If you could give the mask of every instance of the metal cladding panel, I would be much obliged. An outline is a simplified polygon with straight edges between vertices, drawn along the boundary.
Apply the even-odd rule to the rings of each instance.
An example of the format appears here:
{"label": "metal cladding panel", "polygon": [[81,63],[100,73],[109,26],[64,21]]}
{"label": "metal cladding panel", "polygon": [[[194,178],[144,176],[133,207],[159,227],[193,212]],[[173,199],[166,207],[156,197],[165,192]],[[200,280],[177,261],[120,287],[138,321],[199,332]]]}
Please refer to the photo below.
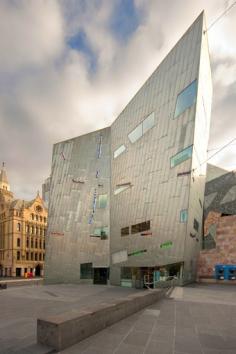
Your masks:
{"label": "metal cladding panel", "polygon": [[[56,144],[53,149],[51,182],[47,241],[46,246],[45,278],[47,282],[78,282],[80,279],[80,263],[93,263],[93,267],[107,267],[109,263],[109,234],[107,240],[103,240],[99,237],[91,237],[94,233],[94,229],[100,227],[109,227],[110,193],[110,128],[106,128],[89,134]],[[98,208],[98,195],[107,194],[108,199],[106,208]],[[96,204],[94,208],[94,197],[96,194]]]}
{"label": "metal cladding panel", "polygon": [[[205,118],[200,117],[198,113],[200,90],[203,84],[202,77],[199,73],[199,66],[202,73],[209,69],[207,62],[208,56],[203,37],[203,15],[202,13],[163,61],[111,126],[111,249],[111,253],[127,250],[128,254],[140,250],[148,251],[135,257],[130,255],[127,261],[120,264],[120,266],[130,267],[155,266],[175,263],[189,260],[189,255],[195,255],[199,248],[197,244],[187,240],[189,224],[180,222],[180,211],[190,208],[190,220],[196,211],[199,218],[202,213],[196,205],[196,201],[200,195],[203,203],[202,193],[204,182],[199,183],[199,187],[192,189],[191,174],[177,177],[178,173],[191,171],[193,165],[191,158],[171,168],[169,159],[183,149],[194,144],[194,160],[199,148],[202,157],[207,149],[209,127],[211,94],[207,92],[212,82],[206,85],[207,107],[208,112]],[[177,95],[195,80],[197,80],[197,102],[174,119]],[[127,136],[153,111],[155,115],[155,125],[139,139],[132,143]],[[151,221],[151,235],[143,237],[139,233],[121,237],[121,228],[136,224],[147,220]],[[119,194],[113,195],[117,185],[130,183],[130,187]],[[126,145],[126,150],[114,160],[113,153],[120,145]],[[206,136],[202,135],[199,141],[201,127],[203,119],[207,120]],[[159,248],[161,244],[171,240],[173,247],[166,249]],[[210,76],[204,74],[204,80],[210,80]],[[119,265],[115,264],[114,268],[116,275]],[[191,187],[193,192],[190,197]],[[113,282],[112,275],[111,271],[111,282]]]}

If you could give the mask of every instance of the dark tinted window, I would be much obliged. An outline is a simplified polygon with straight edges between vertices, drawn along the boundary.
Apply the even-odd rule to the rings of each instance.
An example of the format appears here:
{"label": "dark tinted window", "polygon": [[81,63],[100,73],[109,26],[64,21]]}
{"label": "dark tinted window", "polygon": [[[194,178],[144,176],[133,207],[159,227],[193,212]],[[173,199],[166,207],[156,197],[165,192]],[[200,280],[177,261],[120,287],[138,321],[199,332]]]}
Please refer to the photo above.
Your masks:
{"label": "dark tinted window", "polygon": [[124,236],[129,235],[129,227],[125,227],[121,229],[121,236]]}
{"label": "dark tinted window", "polygon": [[199,223],[195,218],[194,220],[194,225],[193,226],[196,231],[200,230],[199,229]]}
{"label": "dark tinted window", "polygon": [[83,279],[92,279],[93,277],[93,272],[92,263],[83,263],[85,264],[80,264],[80,278]]}
{"label": "dark tinted window", "polygon": [[147,221],[137,224],[131,226],[131,233],[133,234],[138,233],[144,231],[150,230],[150,221],[151,220]]}

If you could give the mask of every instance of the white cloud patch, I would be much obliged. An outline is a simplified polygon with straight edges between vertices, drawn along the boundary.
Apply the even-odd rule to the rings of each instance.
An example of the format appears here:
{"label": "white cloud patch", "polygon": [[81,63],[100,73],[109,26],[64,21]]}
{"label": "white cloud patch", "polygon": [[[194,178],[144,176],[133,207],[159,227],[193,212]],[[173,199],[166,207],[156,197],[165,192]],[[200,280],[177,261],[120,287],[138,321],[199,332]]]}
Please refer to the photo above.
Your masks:
{"label": "white cloud patch", "polygon": [[1,50],[0,63],[0,71],[15,71],[31,65],[42,65],[55,58],[60,52],[63,46],[63,19],[57,2],[52,0],[48,1],[32,1],[22,0],[16,1],[2,0],[0,3],[0,12],[1,16],[0,27],[0,46]]}
{"label": "white cloud patch", "polygon": [[[114,4],[118,0],[93,0],[89,1],[69,0],[30,0],[8,1],[0,1],[0,43],[1,47],[0,68],[0,160],[6,160],[10,182],[18,197],[29,198],[33,197],[50,171],[51,152],[53,143],[109,125],[116,117],[181,36],[205,6],[209,24],[225,9],[220,0],[198,1],[180,0],[176,1],[134,0],[140,14],[140,24],[125,42],[118,41],[109,26]],[[213,64],[214,99],[213,106],[212,129],[210,144],[216,146],[223,144],[236,134],[233,103],[236,99],[235,84],[235,30],[236,8],[209,31],[210,52]],[[68,47],[68,39],[81,31],[85,34],[91,54]],[[234,156],[229,151],[217,160],[223,167],[224,161],[231,163]],[[89,54],[96,62],[95,70],[91,70]]]}

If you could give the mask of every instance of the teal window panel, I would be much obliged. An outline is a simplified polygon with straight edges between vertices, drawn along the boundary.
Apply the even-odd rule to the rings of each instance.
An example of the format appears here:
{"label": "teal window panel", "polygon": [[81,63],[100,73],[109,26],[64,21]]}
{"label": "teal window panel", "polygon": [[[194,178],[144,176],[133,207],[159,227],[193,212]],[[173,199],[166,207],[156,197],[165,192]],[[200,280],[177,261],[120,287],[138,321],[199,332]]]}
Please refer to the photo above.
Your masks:
{"label": "teal window panel", "polygon": [[182,114],[183,112],[194,104],[195,104],[196,100],[197,92],[197,80],[194,80],[191,84],[186,87],[177,97],[176,105],[175,109],[174,118],[175,118]]}
{"label": "teal window panel", "polygon": [[179,152],[170,159],[171,168],[176,166],[185,161],[191,158],[192,154],[193,147],[192,145]]}
{"label": "teal window panel", "polygon": [[188,210],[186,209],[182,210],[180,212],[180,222],[182,223],[186,223],[188,219]]}

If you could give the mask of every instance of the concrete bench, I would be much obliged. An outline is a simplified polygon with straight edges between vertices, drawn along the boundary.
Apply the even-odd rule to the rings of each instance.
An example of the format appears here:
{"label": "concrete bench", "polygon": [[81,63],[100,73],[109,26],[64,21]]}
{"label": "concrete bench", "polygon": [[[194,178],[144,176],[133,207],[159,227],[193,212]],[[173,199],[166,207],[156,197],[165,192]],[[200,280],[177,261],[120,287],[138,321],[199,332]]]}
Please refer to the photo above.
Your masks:
{"label": "concrete bench", "polygon": [[151,290],[143,291],[119,300],[110,305],[105,303],[81,310],[76,310],[62,314],[38,319],[37,322],[37,342],[49,346],[58,351],[62,350],[84,339],[130,315],[154,303],[164,296],[166,289],[157,289],[155,290]]}

